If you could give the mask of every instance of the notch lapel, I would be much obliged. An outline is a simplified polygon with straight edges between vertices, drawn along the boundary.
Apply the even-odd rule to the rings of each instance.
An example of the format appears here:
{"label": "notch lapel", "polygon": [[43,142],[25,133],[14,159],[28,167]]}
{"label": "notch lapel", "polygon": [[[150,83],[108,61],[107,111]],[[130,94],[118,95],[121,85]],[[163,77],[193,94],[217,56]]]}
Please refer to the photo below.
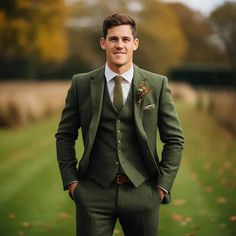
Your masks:
{"label": "notch lapel", "polygon": [[102,67],[97,73],[97,74],[93,76],[93,77],[90,81],[90,90],[91,98],[92,116],[92,120],[90,124],[89,131],[89,143],[88,152],[90,152],[92,146],[95,138],[99,122],[101,114],[103,100],[104,88],[105,79],[104,74],[104,67]]}
{"label": "notch lapel", "polygon": [[84,153],[82,158],[83,160],[81,164],[83,167],[80,172],[80,178],[84,178],[83,177],[86,173],[88,166],[89,162],[89,158],[96,135],[99,122],[101,114],[103,100],[104,86],[105,79],[104,76],[104,67],[100,68],[95,75],[93,75],[90,81],[90,91],[91,101],[92,119],[90,123],[89,129],[88,132],[88,138],[86,141],[85,146]]}
{"label": "notch lapel", "polygon": [[137,91],[139,88],[140,83],[145,79],[139,68],[136,66],[134,66],[134,70],[133,87],[133,96],[134,116],[136,127],[138,131],[138,132],[141,136],[142,140],[147,140],[147,137],[143,126],[142,119],[144,102],[145,96],[139,107],[137,104],[136,97]]}
{"label": "notch lapel", "polygon": [[140,84],[145,78],[138,66],[134,66],[133,90],[133,100],[135,125],[136,125],[138,139],[141,147],[141,151],[143,151],[144,156],[146,156],[145,160],[148,166],[149,166],[149,170],[151,174],[151,176],[155,176],[158,170],[159,173],[159,169],[153,154],[150,150],[147,135],[144,129],[143,124],[143,114],[145,95],[139,107],[137,104],[136,99],[136,94]]}

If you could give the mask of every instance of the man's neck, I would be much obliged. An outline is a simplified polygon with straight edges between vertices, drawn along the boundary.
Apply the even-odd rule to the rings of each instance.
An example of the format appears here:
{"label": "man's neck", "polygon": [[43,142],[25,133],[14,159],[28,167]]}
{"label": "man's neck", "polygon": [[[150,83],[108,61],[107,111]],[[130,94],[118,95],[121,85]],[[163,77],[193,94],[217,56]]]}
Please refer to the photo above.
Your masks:
{"label": "man's neck", "polygon": [[111,65],[107,62],[107,64],[110,69],[111,70],[116,73],[119,74],[119,75],[124,73],[131,69],[131,68],[133,65],[133,63],[132,63],[128,65],[121,66]]}

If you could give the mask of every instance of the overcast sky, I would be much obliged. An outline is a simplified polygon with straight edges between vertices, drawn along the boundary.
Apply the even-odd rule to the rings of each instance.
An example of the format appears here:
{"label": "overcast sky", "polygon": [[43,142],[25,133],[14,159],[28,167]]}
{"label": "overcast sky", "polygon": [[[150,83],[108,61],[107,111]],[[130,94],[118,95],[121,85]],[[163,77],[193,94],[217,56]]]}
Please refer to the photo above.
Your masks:
{"label": "overcast sky", "polygon": [[223,4],[227,1],[228,2],[235,2],[236,4],[236,0],[161,0],[164,2],[181,2],[192,8],[200,11],[204,14],[207,15],[213,10],[217,7]]}

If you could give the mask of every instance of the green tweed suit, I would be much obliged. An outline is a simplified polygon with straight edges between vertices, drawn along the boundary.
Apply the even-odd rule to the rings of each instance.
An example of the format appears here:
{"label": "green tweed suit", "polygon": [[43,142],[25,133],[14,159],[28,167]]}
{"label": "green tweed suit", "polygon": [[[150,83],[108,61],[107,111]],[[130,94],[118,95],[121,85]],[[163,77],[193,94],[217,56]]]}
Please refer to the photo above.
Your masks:
{"label": "green tweed suit", "polygon": [[[174,106],[166,77],[146,71],[134,65],[134,74],[132,86],[133,106],[134,121],[138,144],[146,171],[152,182],[168,191],[161,203],[170,203],[171,189],[180,164],[184,140],[182,131]],[[102,110],[105,84],[104,71],[103,67],[88,73],[80,74],[74,76],[66,99],[66,103],[56,135],[57,143],[57,156],[63,183],[64,189],[73,181],[77,180],[81,181],[86,179],[89,168],[91,154],[99,125]],[[78,136],[78,130],[81,128],[84,146],[84,152],[78,166],[75,150],[75,142]],[[157,140],[158,132],[161,140],[164,144],[162,152],[162,156],[159,160],[157,152]],[[150,89],[139,98],[137,96],[138,91],[143,85]],[[132,198],[139,200],[139,197],[135,196]],[[98,194],[97,193],[94,186],[94,194]],[[153,235],[144,233],[139,235]],[[89,234],[83,233],[86,235],[97,235],[95,234]],[[92,189],[91,182],[88,186]]]}

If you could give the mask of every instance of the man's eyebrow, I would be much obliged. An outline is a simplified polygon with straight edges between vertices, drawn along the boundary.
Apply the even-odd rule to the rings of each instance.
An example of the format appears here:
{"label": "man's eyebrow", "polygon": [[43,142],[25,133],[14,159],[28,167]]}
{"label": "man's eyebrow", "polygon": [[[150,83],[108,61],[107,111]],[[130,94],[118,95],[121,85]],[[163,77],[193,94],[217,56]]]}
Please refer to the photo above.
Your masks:
{"label": "man's eyebrow", "polygon": [[[109,36],[108,39],[117,39],[120,37],[117,36]],[[131,37],[129,36],[121,36],[120,38],[123,39],[131,39]]]}
{"label": "man's eyebrow", "polygon": [[123,36],[122,39],[131,39],[131,37],[127,36]]}
{"label": "man's eyebrow", "polygon": [[115,36],[109,36],[108,39],[117,39],[119,37]]}

